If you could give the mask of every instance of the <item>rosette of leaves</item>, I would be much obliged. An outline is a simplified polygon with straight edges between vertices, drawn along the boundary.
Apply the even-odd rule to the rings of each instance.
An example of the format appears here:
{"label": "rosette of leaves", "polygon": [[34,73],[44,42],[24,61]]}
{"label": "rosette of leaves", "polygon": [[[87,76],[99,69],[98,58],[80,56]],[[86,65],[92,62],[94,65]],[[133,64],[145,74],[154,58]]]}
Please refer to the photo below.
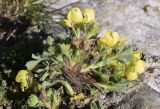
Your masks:
{"label": "rosette of leaves", "polygon": [[[37,87],[37,91],[34,93],[41,92],[45,92],[43,99],[46,103],[47,100],[51,105],[51,102],[44,98],[48,98],[47,92],[48,92],[50,87],[53,90],[59,90],[61,86],[65,95],[59,95],[60,101],[71,104],[74,102],[78,101],[84,100],[88,97],[93,95],[91,93],[95,90],[103,90],[107,92],[114,91],[118,92],[123,90],[129,82],[128,80],[136,80],[134,79],[128,79],[128,76],[125,75],[129,75],[128,70],[131,67],[129,63],[133,63],[138,61],[134,61],[134,56],[133,47],[120,37],[117,32],[106,32],[103,38],[98,38],[98,28],[95,23],[94,15],[94,11],[91,9],[85,9],[84,13],[78,8],[73,8],[68,14],[68,18],[60,22],[71,30],[70,37],[48,37],[44,42],[45,47],[43,53],[39,55],[32,55],[33,60],[26,63],[27,69],[33,73],[33,77],[36,81]],[[31,107],[35,107],[41,104],[38,94],[30,97],[37,101],[33,106],[30,98],[29,101]],[[132,68],[134,72],[138,72],[134,66]],[[96,107],[96,105],[92,103],[91,107]],[[80,93],[84,93],[81,95],[76,95]],[[68,97],[73,99],[67,100]],[[59,102],[58,105],[62,105]],[[144,69],[140,70],[143,71]]]}

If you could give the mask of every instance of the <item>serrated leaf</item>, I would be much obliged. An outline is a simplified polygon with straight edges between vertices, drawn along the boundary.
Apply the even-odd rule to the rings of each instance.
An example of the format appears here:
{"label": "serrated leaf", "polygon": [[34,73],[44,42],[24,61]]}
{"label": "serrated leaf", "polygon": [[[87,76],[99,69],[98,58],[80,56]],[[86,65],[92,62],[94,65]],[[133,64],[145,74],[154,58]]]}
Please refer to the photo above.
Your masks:
{"label": "serrated leaf", "polygon": [[48,53],[49,52],[53,55],[55,52],[55,48],[53,47],[49,47],[48,49]]}
{"label": "serrated leaf", "polygon": [[40,81],[43,81],[48,77],[49,73],[45,73],[41,76]]}
{"label": "serrated leaf", "polygon": [[36,107],[40,101],[38,97],[36,95],[32,94],[31,94],[28,99],[27,102],[30,107]]}
{"label": "serrated leaf", "polygon": [[94,26],[87,32],[86,39],[89,39],[94,38],[95,39],[97,37],[98,33],[98,27],[96,26]]}
{"label": "serrated leaf", "polygon": [[51,54],[49,52],[45,51],[43,51],[42,56],[44,58],[48,58]]}
{"label": "serrated leaf", "polygon": [[39,56],[34,55],[36,54],[32,54],[32,58],[37,60],[40,59],[42,58]]}
{"label": "serrated leaf", "polygon": [[93,84],[97,87],[103,88],[103,89],[117,92],[120,92],[124,90],[128,83],[126,82],[120,82],[118,83],[113,84],[105,83],[95,83]]}
{"label": "serrated leaf", "polygon": [[46,86],[47,88],[50,84],[51,83],[47,81],[43,81],[43,83],[38,85],[38,90],[46,89]]}
{"label": "serrated leaf", "polygon": [[63,59],[62,55],[57,55],[59,56],[55,57],[54,61],[56,64],[60,64],[63,63]]}
{"label": "serrated leaf", "polygon": [[117,54],[116,55],[116,59],[121,62],[124,63],[126,63],[130,61],[131,59],[132,61],[133,55],[133,47],[131,46],[124,46],[119,49]]}
{"label": "serrated leaf", "polygon": [[87,66],[81,69],[81,72],[87,72],[91,70],[92,69],[94,69],[102,67],[106,65],[107,65],[107,64],[109,60],[104,60],[106,61],[103,61],[93,64]]}
{"label": "serrated leaf", "polygon": [[81,72],[87,72],[91,70],[91,69],[95,69],[103,66],[104,64],[103,60],[102,62],[97,63],[89,65],[86,67],[81,69]]}
{"label": "serrated leaf", "polygon": [[54,105],[55,109],[58,109],[59,106],[61,101],[60,92],[59,92],[55,90],[53,96]]}
{"label": "serrated leaf", "polygon": [[68,44],[60,44],[60,48],[62,53],[65,55],[69,57],[69,52],[71,52],[71,48],[69,47],[72,45]]}
{"label": "serrated leaf", "polygon": [[53,95],[54,89],[49,88],[47,92],[47,96],[50,100]]}
{"label": "serrated leaf", "polygon": [[54,39],[50,36],[49,36],[46,41],[49,45],[52,45],[54,41]]}
{"label": "serrated leaf", "polygon": [[30,60],[32,61],[28,61],[26,64],[26,66],[28,70],[33,70],[31,69],[35,68],[36,64],[37,66],[38,64],[39,63],[43,60]]}

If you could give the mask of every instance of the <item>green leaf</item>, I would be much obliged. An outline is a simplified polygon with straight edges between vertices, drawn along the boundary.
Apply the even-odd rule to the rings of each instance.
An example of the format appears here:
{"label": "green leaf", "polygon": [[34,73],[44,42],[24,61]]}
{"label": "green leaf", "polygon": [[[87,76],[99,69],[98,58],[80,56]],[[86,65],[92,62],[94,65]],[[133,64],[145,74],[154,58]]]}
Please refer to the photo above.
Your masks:
{"label": "green leaf", "polygon": [[124,63],[126,63],[130,61],[131,59],[132,61],[133,55],[133,47],[131,46],[122,46],[122,47],[118,49],[118,51],[116,55],[116,59],[121,62]]}
{"label": "green leaf", "polygon": [[93,102],[91,102],[90,105],[90,109],[102,109],[99,103]]}
{"label": "green leaf", "polygon": [[39,73],[45,71],[47,69],[37,69],[36,72]]}
{"label": "green leaf", "polygon": [[42,84],[38,84],[38,90],[46,89],[50,84],[51,83],[47,81],[43,81],[43,83]]}
{"label": "green leaf", "polygon": [[54,39],[50,36],[49,36],[46,41],[47,44],[49,45],[53,45]]}
{"label": "green leaf", "polygon": [[36,107],[39,103],[40,101],[36,95],[32,94],[31,94],[28,99],[27,102],[30,107]]}
{"label": "green leaf", "polygon": [[109,82],[109,78],[110,76],[106,74],[102,74],[101,72],[96,72],[98,73],[94,73],[95,78],[96,78],[101,82],[107,82],[108,83]]}
{"label": "green leaf", "polygon": [[81,70],[82,72],[86,72],[92,69],[94,69],[104,66],[106,64],[102,61],[94,64],[92,64]]}
{"label": "green leaf", "polygon": [[[50,101],[51,105],[51,107],[54,107],[54,109],[58,109],[59,106],[61,101],[60,92],[55,90],[51,88],[49,88],[47,92],[48,101]],[[49,105],[48,104],[48,106],[49,106]]]}
{"label": "green leaf", "polygon": [[39,63],[43,60],[30,60],[32,61],[28,61],[26,64],[26,66],[28,70],[32,70],[34,68],[36,68],[34,67],[38,65],[38,63]]}
{"label": "green leaf", "polygon": [[39,56],[34,55],[36,54],[32,54],[32,58],[36,60],[37,60],[42,58]]}
{"label": "green leaf", "polygon": [[50,46],[48,49],[48,52],[52,54],[53,56],[55,52],[55,47]]}
{"label": "green leaf", "polygon": [[70,52],[72,51],[70,46],[72,46],[70,44],[66,44],[62,43],[64,44],[60,44],[60,48],[62,53],[68,57],[70,57]]}
{"label": "green leaf", "polygon": [[91,30],[88,30],[86,35],[85,39],[89,39],[94,38],[95,39],[97,37],[98,33],[98,27],[94,25],[94,26],[89,29]]}
{"label": "green leaf", "polygon": [[57,64],[62,64],[64,62],[63,59],[63,58],[61,54],[59,55],[56,57],[55,56],[54,62]]}
{"label": "green leaf", "polygon": [[97,103],[91,103],[90,106],[91,109],[98,109],[97,105],[95,104]]}
{"label": "green leaf", "polygon": [[122,77],[122,75],[123,77],[126,70],[126,67],[124,66],[122,67],[119,65],[115,67],[113,73],[114,71],[114,75]]}
{"label": "green leaf", "polygon": [[49,75],[50,74],[45,72],[40,78],[40,81],[44,81]]}
{"label": "green leaf", "polygon": [[54,90],[55,89],[49,88],[46,94],[47,94],[48,99],[52,99],[53,94]]}
{"label": "green leaf", "polygon": [[44,58],[48,58],[51,54],[49,52],[45,51],[43,51],[42,56]]}
{"label": "green leaf", "polygon": [[44,104],[47,109],[51,109],[51,105],[50,102],[46,101],[43,101]]}
{"label": "green leaf", "polygon": [[128,84],[128,82],[124,81],[119,82],[114,84],[104,83],[94,83],[94,87],[95,86],[99,88],[103,88],[103,89],[117,92],[122,92]]}
{"label": "green leaf", "polygon": [[103,61],[93,64],[87,66],[81,69],[81,72],[87,72],[91,70],[92,69],[94,69],[102,67],[108,64],[109,60],[104,60],[106,61]]}
{"label": "green leaf", "polygon": [[76,32],[78,37],[80,37],[80,32],[81,32],[79,27],[78,29],[77,27]]}
{"label": "green leaf", "polygon": [[50,87],[58,83],[61,83],[66,89],[67,93],[71,96],[73,96],[75,93],[72,88],[70,84],[66,81],[62,80],[58,80],[56,81],[46,87]]}
{"label": "green leaf", "polygon": [[58,109],[59,106],[61,101],[60,92],[59,92],[55,90],[53,94],[53,99],[54,103],[53,107],[54,105],[55,109]]}

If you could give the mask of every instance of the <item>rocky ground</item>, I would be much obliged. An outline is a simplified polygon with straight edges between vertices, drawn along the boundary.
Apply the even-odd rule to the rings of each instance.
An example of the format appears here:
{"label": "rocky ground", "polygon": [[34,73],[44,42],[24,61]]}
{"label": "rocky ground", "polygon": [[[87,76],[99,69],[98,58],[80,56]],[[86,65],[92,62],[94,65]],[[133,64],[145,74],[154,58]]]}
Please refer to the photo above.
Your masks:
{"label": "rocky ground", "polygon": [[[116,31],[124,38],[128,40],[137,47],[136,48],[144,53],[144,59],[149,63],[149,67],[146,71],[142,78],[139,82],[140,87],[136,88],[129,92],[125,92],[127,93],[117,105],[109,107],[115,109],[160,109],[160,53],[160,0],[45,0],[44,5],[46,6],[45,10],[49,12],[52,16],[55,21],[57,21],[61,18],[63,18],[71,7],[79,7],[83,9],[85,7],[91,7],[95,9],[96,13],[96,19],[98,23],[101,30],[100,37],[107,30]],[[55,31],[60,32],[63,28],[59,27],[55,22],[53,25]]]}

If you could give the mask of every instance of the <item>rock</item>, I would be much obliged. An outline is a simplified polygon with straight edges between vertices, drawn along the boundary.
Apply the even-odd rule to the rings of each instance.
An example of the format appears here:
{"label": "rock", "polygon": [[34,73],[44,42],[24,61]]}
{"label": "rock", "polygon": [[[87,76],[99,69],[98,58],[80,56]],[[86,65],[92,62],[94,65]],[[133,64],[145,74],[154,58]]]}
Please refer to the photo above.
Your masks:
{"label": "rock", "polygon": [[80,0],[44,0],[43,5],[44,3],[44,7],[45,6],[49,9],[47,10],[51,10],[51,11],[55,9],[59,9],[71,4],[79,1]]}
{"label": "rock", "polygon": [[159,68],[155,68],[155,70],[154,68],[152,73],[147,73],[146,71],[145,78],[143,80],[144,83],[157,92],[160,93],[160,75],[159,77],[160,69]]}
{"label": "rock", "polygon": [[127,95],[118,105],[119,106],[112,107],[112,109],[159,109],[160,105],[160,94],[156,92],[146,85],[145,85],[142,87],[137,91],[135,91]]}

